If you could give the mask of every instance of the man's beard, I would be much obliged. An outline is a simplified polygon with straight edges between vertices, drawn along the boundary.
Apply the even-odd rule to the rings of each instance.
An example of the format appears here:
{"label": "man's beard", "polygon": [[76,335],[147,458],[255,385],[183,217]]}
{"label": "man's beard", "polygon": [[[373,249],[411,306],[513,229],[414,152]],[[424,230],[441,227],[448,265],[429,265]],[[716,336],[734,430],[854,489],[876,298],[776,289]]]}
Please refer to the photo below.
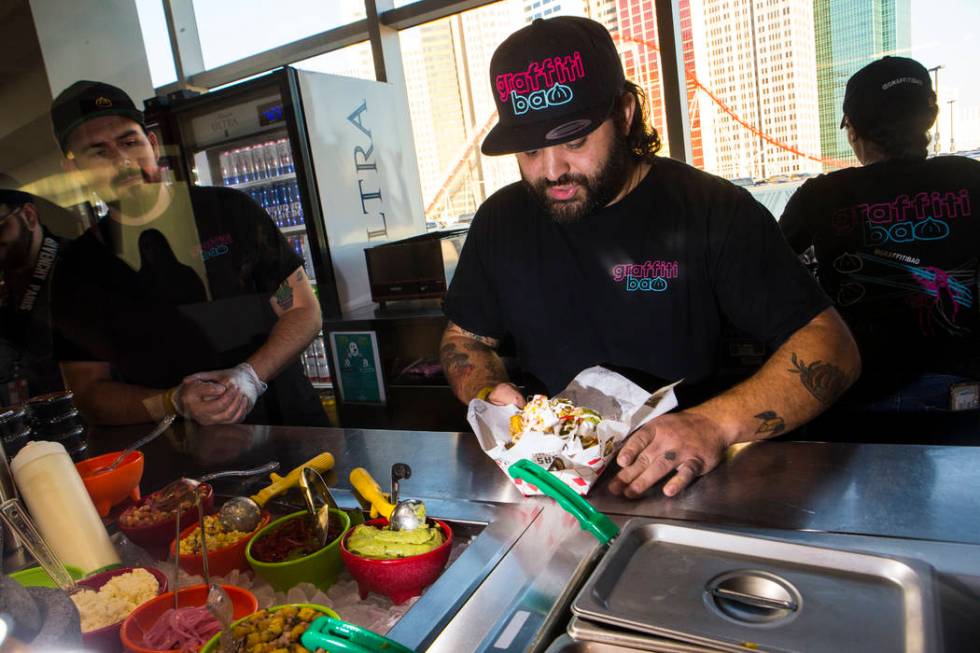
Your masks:
{"label": "man's beard", "polygon": [[[159,196],[161,176],[158,171],[154,174],[149,173],[139,166],[135,166],[121,170],[111,179],[111,187],[116,195],[111,203],[119,207],[123,213],[127,215],[138,216],[147,213],[155,204]],[[119,185],[130,177],[136,177],[142,179],[139,183],[123,186]]]}
{"label": "man's beard", "polygon": [[[600,168],[594,175],[564,174],[556,180],[541,179],[532,183],[522,176],[524,183],[540,207],[554,220],[559,223],[572,223],[578,221],[610,203],[619,194],[626,182],[631,166],[631,155],[625,138],[617,133],[607,157]],[[550,187],[566,185],[573,183],[579,185],[584,194],[584,199],[562,201],[550,198],[547,191]]]}

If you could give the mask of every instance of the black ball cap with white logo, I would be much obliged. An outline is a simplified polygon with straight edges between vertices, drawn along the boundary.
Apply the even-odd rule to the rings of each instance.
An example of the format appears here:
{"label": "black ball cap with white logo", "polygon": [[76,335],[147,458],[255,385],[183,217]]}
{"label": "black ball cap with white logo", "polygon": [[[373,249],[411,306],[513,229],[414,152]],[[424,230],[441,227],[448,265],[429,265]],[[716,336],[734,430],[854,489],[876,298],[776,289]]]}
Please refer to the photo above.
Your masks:
{"label": "black ball cap with white logo", "polygon": [[622,65],[610,34],[601,24],[586,18],[562,16],[548,19],[538,19],[509,36],[495,51],[490,64],[490,81],[500,120],[486,137],[481,148],[485,155],[499,155],[544,148],[580,138],[597,128],[608,116],[624,89],[625,79]]}
{"label": "black ball cap with white logo", "polygon": [[52,101],[51,116],[55,136],[63,152],[67,152],[67,141],[73,130],[86,121],[106,115],[120,115],[131,119],[145,127],[144,114],[138,110],[132,100],[122,89],[106,83],[87,80],[83,80],[75,83],[63,91]]}
{"label": "black ball cap with white logo", "polygon": [[[889,124],[905,115],[922,111],[934,106],[936,101],[929,72],[922,64],[910,58],[886,56],[861,68],[847,82],[843,104],[843,112],[858,130],[867,129],[880,124]],[[842,119],[841,128],[845,125]]]}

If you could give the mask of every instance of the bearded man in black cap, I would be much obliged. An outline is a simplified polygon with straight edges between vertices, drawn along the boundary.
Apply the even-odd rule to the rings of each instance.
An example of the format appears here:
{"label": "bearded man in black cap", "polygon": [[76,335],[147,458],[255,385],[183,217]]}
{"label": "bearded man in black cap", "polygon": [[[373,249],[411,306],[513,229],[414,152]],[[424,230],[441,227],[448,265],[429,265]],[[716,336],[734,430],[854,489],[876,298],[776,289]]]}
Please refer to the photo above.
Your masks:
{"label": "bearded man in black cap", "polygon": [[[516,154],[523,180],[498,191],[479,207],[444,306],[450,322],[442,340],[442,363],[457,397],[465,402],[478,397],[494,403],[524,405],[523,397],[510,382],[495,350],[504,337],[513,337],[522,367],[553,395],[582,370],[598,363],[618,370],[649,387],[664,379],[682,379],[682,411],[657,418],[631,436],[616,459],[622,468],[608,487],[633,498],[673,472],[662,491],[669,497],[717,465],[730,444],[772,437],[803,424],[829,406],[859,375],[860,361],[847,327],[783,240],[773,217],[743,189],[681,163],[656,156],[660,139],[644,123],[642,91],[627,80],[610,35],[600,24],[583,18],[563,17],[539,20],[511,35],[495,52],[489,69],[500,121],[482,144],[485,155]],[[740,384],[700,401],[684,400],[712,379],[722,326],[727,320],[767,344],[774,352],[761,370]]]}
{"label": "bearded man in black cap", "polygon": [[856,335],[864,361],[865,376],[848,396],[846,405],[872,412],[939,412],[977,409],[980,392],[980,338],[977,297],[980,223],[973,213],[980,210],[980,162],[957,156],[927,157],[930,130],[937,117],[936,97],[927,68],[910,58],[885,57],[862,68],[850,78],[846,86],[841,127],[862,166],[840,170],[805,182],[789,201],[779,224],[794,251],[815,256],[818,279]]}
{"label": "bearded man in black cap", "polygon": [[300,258],[291,249],[269,216],[252,199],[233,189],[176,185],[164,182],[158,162],[160,148],[153,133],[146,130],[143,115],[121,89],[99,82],[79,81],[58,95],[50,109],[55,135],[65,157],[65,168],[78,174],[85,186],[109,205],[108,215],[65,249],[52,289],[55,347],[67,386],[90,421],[100,424],[128,424],[156,420],[173,411],[203,424],[240,423],[327,426],[326,417],[298,358],[321,328],[321,311]]}

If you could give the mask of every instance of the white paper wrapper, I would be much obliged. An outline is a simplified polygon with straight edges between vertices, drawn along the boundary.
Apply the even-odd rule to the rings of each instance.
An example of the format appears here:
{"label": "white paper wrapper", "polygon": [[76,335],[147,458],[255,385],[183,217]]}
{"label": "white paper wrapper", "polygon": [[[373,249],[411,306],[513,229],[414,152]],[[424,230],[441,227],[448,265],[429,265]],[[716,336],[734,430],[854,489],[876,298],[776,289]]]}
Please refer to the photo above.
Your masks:
{"label": "white paper wrapper", "polygon": [[[512,444],[509,425],[510,417],[521,411],[515,406],[497,406],[475,398],[468,406],[468,420],[484,452],[506,472],[510,465],[523,458],[530,459],[550,471],[580,495],[586,495],[618,450],[628,435],[650,420],[675,408],[678,404],[673,389],[677,382],[650,394],[621,375],[597,365],[580,372],[565,390],[555,396],[570,399],[575,405],[595,410],[604,418],[597,427],[598,445],[583,449],[578,438],[567,439],[534,431],[526,431],[517,443]],[[506,475],[525,496],[541,495],[539,488]]]}

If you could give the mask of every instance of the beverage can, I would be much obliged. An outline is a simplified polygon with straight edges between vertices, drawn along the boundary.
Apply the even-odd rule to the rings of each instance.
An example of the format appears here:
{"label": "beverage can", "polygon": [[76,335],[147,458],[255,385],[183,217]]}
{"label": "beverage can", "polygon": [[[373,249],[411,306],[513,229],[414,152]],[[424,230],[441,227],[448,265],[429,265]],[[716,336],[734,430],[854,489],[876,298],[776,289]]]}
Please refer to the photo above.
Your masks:
{"label": "beverage can", "polygon": [[223,185],[232,185],[238,183],[238,176],[235,167],[231,151],[222,151],[219,156],[219,162],[222,178]]}
{"label": "beverage can", "polygon": [[256,179],[265,179],[270,176],[267,169],[267,164],[264,152],[261,145],[256,145],[248,148],[253,162],[253,167]]}
{"label": "beverage can", "polygon": [[281,214],[283,226],[291,226],[295,224],[292,213],[289,189],[287,183],[275,184],[275,191]]}
{"label": "beverage can", "polygon": [[245,183],[255,180],[254,168],[251,153],[247,148],[239,148],[233,151],[234,162],[238,171],[238,183]]}
{"label": "beverage can", "polygon": [[265,157],[267,171],[270,177],[276,176],[284,174],[280,161],[277,145],[275,141],[268,141],[262,145],[263,156]]}
{"label": "beverage can", "polygon": [[290,146],[288,139],[281,139],[277,141],[277,149],[279,157],[281,174],[286,174],[295,172],[294,164]]}

